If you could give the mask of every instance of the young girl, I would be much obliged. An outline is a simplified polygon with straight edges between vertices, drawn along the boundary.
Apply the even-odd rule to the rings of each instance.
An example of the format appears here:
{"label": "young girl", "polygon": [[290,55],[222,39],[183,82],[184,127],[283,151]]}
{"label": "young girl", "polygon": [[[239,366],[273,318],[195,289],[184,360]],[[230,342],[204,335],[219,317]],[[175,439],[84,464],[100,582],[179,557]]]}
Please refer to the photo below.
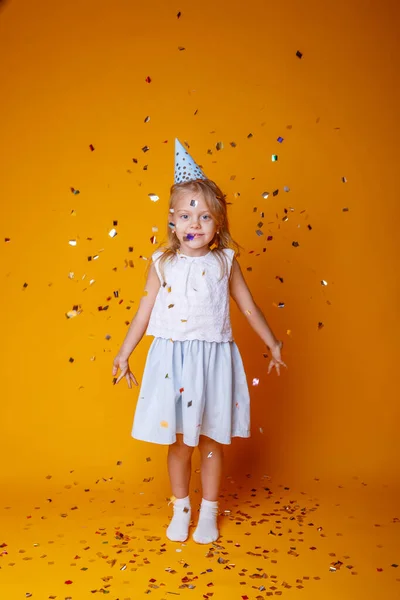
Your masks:
{"label": "young girl", "polygon": [[173,516],[167,530],[169,540],[181,542],[187,540],[191,514],[189,491],[192,453],[195,447],[199,447],[201,462],[202,499],[198,524],[193,536],[195,543],[208,544],[219,538],[217,523],[219,489],[223,457],[223,445],[231,444],[231,437],[250,437],[250,397],[241,355],[232,335],[229,306],[230,295],[252,327],[270,349],[272,356],[268,368],[268,375],[274,366],[279,376],[280,371],[282,343],[275,338],[247,286],[231,246],[240,247],[230,236],[226,201],[219,187],[206,177],[176,139],[175,183],[170,190],[168,239],[164,250],[153,253],[147,277],[144,296],[114,363],[112,373],[115,378],[119,367],[120,374],[115,383],[126,377],[129,388],[138,384],[129,366],[128,358],[145,333],[154,337],[148,353],[133,424],[132,438],[169,446],[167,461],[172,493]]}

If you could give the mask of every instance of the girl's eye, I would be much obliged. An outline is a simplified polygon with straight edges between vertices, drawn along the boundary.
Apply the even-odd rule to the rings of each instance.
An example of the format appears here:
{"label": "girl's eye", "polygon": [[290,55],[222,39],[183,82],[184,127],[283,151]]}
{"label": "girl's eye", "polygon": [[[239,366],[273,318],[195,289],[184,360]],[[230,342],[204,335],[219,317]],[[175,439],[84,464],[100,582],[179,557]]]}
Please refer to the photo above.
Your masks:
{"label": "girl's eye", "polygon": [[[188,215],[184,214],[180,216],[182,217],[180,218],[188,217]],[[208,215],[204,215],[202,216],[208,218],[206,219],[212,218]]]}

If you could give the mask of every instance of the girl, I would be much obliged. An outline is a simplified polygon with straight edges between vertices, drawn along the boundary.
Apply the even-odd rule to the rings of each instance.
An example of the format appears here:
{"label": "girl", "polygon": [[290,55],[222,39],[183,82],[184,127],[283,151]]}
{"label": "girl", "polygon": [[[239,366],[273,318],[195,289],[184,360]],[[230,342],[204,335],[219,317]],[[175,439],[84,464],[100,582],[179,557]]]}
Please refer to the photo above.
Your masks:
{"label": "girl", "polygon": [[199,447],[201,458],[202,499],[198,524],[193,536],[195,543],[208,544],[219,538],[217,523],[219,488],[222,469],[223,445],[231,444],[231,437],[250,437],[250,398],[241,356],[232,336],[229,308],[229,294],[234,299],[252,327],[270,349],[272,357],[268,367],[268,375],[274,366],[279,376],[281,365],[287,367],[281,359],[282,342],[276,339],[249,291],[231,245],[240,248],[230,236],[225,198],[215,183],[205,177],[174,184],[171,188],[168,239],[164,252],[154,251],[148,272],[144,295],[121,348],[113,363],[113,377],[121,370],[115,384],[125,377],[130,388],[138,384],[128,364],[128,358],[145,333],[154,337],[148,353],[133,424],[132,438],[169,446],[167,463],[172,492],[173,516],[167,530],[169,540],[181,542],[187,540],[191,514],[189,491],[192,453],[195,447]]}

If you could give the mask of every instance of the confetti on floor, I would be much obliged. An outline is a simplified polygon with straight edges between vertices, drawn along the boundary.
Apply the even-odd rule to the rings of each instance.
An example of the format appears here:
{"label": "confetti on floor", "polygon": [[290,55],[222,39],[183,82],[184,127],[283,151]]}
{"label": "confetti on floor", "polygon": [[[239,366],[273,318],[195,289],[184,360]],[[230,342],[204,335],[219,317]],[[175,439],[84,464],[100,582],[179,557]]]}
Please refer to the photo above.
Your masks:
{"label": "confetti on floor", "polygon": [[[289,483],[275,485],[267,475],[257,480],[249,474],[242,485],[227,476],[222,483],[218,521],[221,538],[209,545],[196,544],[191,538],[197,521],[201,497],[199,488],[191,488],[192,521],[189,538],[185,543],[171,542],[166,538],[166,529],[172,516],[171,493],[152,477],[135,482],[134,477],[121,479],[121,471],[126,463],[125,459],[116,463],[115,472],[96,477],[74,470],[63,479],[49,475],[21,497],[3,489],[0,523],[0,598],[6,600],[23,599],[81,600],[99,594],[115,600],[133,600],[146,594],[158,599],[179,598],[225,598],[247,600],[280,596],[313,599],[364,598],[394,600],[400,597],[400,520],[399,505],[391,495],[389,485],[377,490],[356,478],[347,485],[325,486],[316,477],[307,490],[291,488]],[[192,487],[199,476],[197,469],[192,477]]]}

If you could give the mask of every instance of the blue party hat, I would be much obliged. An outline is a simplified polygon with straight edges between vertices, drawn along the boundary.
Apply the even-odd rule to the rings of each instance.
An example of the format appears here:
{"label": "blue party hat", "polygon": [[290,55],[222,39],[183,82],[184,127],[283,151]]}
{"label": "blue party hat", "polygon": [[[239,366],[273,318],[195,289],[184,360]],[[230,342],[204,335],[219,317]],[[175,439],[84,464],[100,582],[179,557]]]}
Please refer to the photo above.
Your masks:
{"label": "blue party hat", "polygon": [[175,173],[174,182],[175,184],[190,181],[197,179],[207,179],[206,176],[187,151],[182,145],[176,137],[175,140]]}

